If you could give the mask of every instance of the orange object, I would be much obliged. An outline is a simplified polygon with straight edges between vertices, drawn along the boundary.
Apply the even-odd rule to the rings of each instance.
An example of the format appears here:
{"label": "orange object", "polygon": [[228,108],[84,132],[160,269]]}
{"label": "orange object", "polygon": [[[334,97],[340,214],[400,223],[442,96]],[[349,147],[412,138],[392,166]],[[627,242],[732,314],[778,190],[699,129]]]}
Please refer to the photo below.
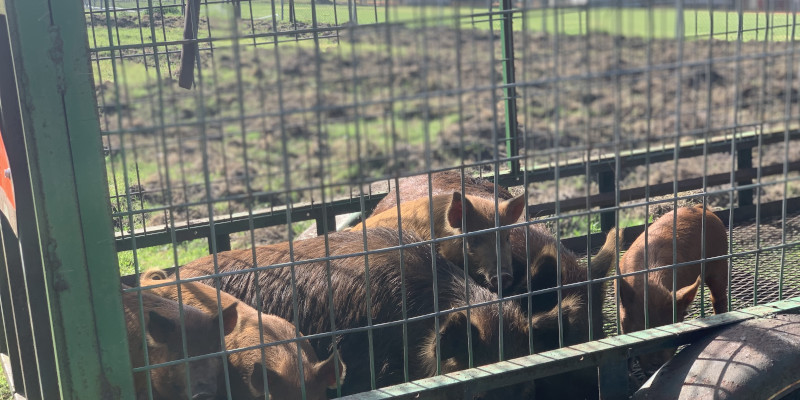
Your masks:
{"label": "orange object", "polygon": [[2,191],[2,197],[5,197],[5,202],[10,205],[11,210],[2,210],[5,214],[9,211],[15,211],[15,200],[10,165],[9,161],[3,141],[1,131],[0,134],[0,191]]}

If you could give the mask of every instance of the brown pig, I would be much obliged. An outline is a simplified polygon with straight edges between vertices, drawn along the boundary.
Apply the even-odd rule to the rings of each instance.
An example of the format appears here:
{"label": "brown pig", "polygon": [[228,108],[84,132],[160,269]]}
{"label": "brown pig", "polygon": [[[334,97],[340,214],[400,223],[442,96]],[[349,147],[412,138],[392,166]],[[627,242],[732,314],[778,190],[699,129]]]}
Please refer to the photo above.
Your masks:
{"label": "brown pig", "polygon": [[[727,229],[721,220],[710,210],[703,211],[703,205],[692,207],[683,207],[660,217],[647,228],[647,242],[645,247],[645,232],[637,238],[620,260],[620,272],[624,274],[676,264],[698,261],[692,264],[625,277],[616,282],[620,301],[620,321],[623,334],[645,329],[644,287],[647,281],[647,311],[649,315],[649,327],[656,327],[672,323],[673,271],[676,275],[675,291],[677,320],[682,321],[689,306],[692,302],[702,281],[700,259],[727,255]],[[709,289],[714,312],[721,313],[727,311],[727,295],[728,263],[725,258],[706,262],[704,279]],[[649,373],[671,358],[671,351],[639,357],[642,368]],[[673,259],[673,232],[677,243],[675,248],[677,259]],[[705,218],[705,238],[701,233]],[[701,254],[704,245],[706,254]],[[645,266],[645,253],[648,257]]]}
{"label": "brown pig", "polygon": [[[614,236],[609,236],[605,246],[591,261],[591,270],[580,266],[574,253],[565,248],[540,223],[525,227],[512,228],[509,235],[514,285],[502,291],[505,296],[557,287],[557,265],[561,265],[561,281],[563,285],[585,282],[590,272],[592,280],[606,277],[616,256]],[[565,346],[589,340],[590,324],[593,339],[604,338],[602,314],[605,283],[594,283],[588,290],[583,286],[563,290],[562,297],[577,296],[583,309],[580,313],[584,318],[574,320],[573,334],[569,336],[579,341],[575,342],[564,341]],[[478,197],[494,202],[495,194],[499,200],[505,201],[515,198],[507,189],[482,178],[477,178],[455,171],[444,171],[430,174],[430,189],[434,195],[462,191],[469,196]],[[382,213],[396,206],[398,197],[401,203],[428,198],[428,174],[399,179],[399,186],[393,189],[376,205],[373,215]],[[557,292],[550,292],[532,296],[530,303],[530,314],[535,314],[553,309],[557,303]],[[526,297],[521,303],[524,309],[528,309],[529,303]],[[591,303],[592,321],[588,321],[588,309]]]}
{"label": "brown pig", "polygon": [[[504,360],[529,354],[528,322],[517,303],[511,302],[498,306],[496,295],[476,283],[460,269],[435,252],[417,236],[407,230],[401,237],[395,229],[378,228],[366,230],[366,245],[363,231],[339,232],[323,237],[256,248],[256,265],[262,268],[255,272],[251,250],[221,252],[217,255],[218,271],[229,274],[219,277],[220,288],[250,304],[258,305],[260,311],[288,318],[298,313],[298,327],[309,336],[351,329],[357,330],[310,340],[318,354],[328,354],[333,347],[337,347],[347,367],[347,379],[341,388],[344,395],[372,389],[373,370],[376,388],[434,375],[439,363],[443,374],[469,367],[467,331],[471,333],[473,367],[499,361],[499,315],[503,319]],[[210,255],[192,262],[180,268],[181,277],[210,275],[214,273],[214,259]],[[486,398],[510,397],[521,398],[533,392],[532,382],[485,393]],[[439,328],[437,332],[432,313],[462,307],[471,306],[468,319],[466,309],[449,312],[439,317]],[[435,346],[437,333],[440,337],[438,354]],[[409,244],[400,249],[385,249],[402,244]],[[327,262],[318,259],[328,255],[334,257]],[[403,323],[404,318],[423,317]],[[534,347],[538,346],[538,338],[533,336]],[[275,265],[289,263],[293,259],[295,263],[287,266]],[[364,257],[365,248],[371,252]],[[326,238],[329,251],[326,255]]]}
{"label": "brown pig", "polygon": [[[145,366],[145,353],[142,345],[146,342],[149,365],[158,364],[183,359],[183,343],[179,306],[177,302],[147,293],[141,293],[143,317],[147,337],[143,340],[140,322],[140,306],[138,293],[126,292],[122,294],[124,311],[126,317],[130,358],[134,368]],[[210,357],[187,363],[191,381],[187,388],[186,375],[186,363],[178,363],[163,367],[155,368],[149,371],[153,400],[189,399],[188,390],[192,393],[191,400],[210,400],[224,397],[223,369],[221,357]],[[186,335],[185,339],[189,357],[219,352],[221,347],[219,319],[217,315],[209,315],[193,307],[183,305],[183,322]],[[237,303],[234,302],[223,309],[224,333],[229,334],[237,323]],[[146,372],[138,372],[133,375],[137,399],[147,399],[149,391]]]}
{"label": "brown pig", "polygon": [[[232,397],[236,399],[264,399],[265,389],[262,364],[266,368],[267,386],[271,398],[276,399],[302,398],[301,386],[304,386],[306,399],[318,400],[327,398],[326,388],[336,387],[335,357],[331,355],[326,361],[319,362],[315,353],[307,340],[302,340],[297,343],[291,342],[296,336],[296,327],[286,320],[277,316],[260,313],[251,307],[240,303],[238,307],[239,318],[236,327],[230,335],[226,337],[225,343],[228,350],[260,346],[274,342],[286,341],[284,343],[263,347],[263,358],[261,350],[257,349],[229,353],[229,371]],[[218,312],[217,290],[210,286],[197,282],[183,282],[181,286],[181,302],[195,307],[207,313],[214,314]],[[152,269],[142,273],[140,283],[142,287],[161,284],[170,281],[174,282],[174,276],[168,278],[164,270]],[[147,289],[152,293],[173,300],[178,301],[177,284]],[[222,307],[239,302],[236,298],[227,293],[219,291]],[[345,370],[344,365],[340,363],[338,367],[340,378],[344,378]],[[302,360],[303,376],[301,385],[298,357]]]}
{"label": "brown pig", "polygon": [[[616,230],[612,229],[608,234],[604,246],[591,260],[590,269],[580,266],[574,253],[563,247],[542,224],[533,224],[526,227],[511,228],[509,236],[514,283],[509,287],[504,283],[503,295],[508,296],[551,289],[557,286],[558,265],[561,271],[561,283],[565,285],[586,282],[588,278],[595,279],[606,277],[617,256]],[[562,345],[570,345],[604,337],[602,311],[607,283],[600,282],[570,288],[562,290],[561,314],[563,331],[559,331],[558,318],[558,295],[556,290],[523,298],[519,302],[523,309],[528,311],[533,322],[534,336],[540,340],[534,350],[538,352],[559,348],[559,334],[563,337]],[[427,174],[399,179],[399,186],[393,189],[376,205],[372,215],[379,214],[395,207],[399,198],[400,204],[420,199],[427,200],[430,190],[434,196],[458,191],[494,202],[495,196],[503,202],[515,198],[507,189],[484,179],[463,175],[457,171],[445,171],[431,174],[429,183]],[[595,368],[555,376],[536,383],[536,393],[539,398],[597,398],[597,376]]]}
{"label": "brown pig", "polygon": [[[435,195],[430,199],[425,197],[401,203],[399,207],[399,217],[402,221],[402,229],[412,231],[424,240],[431,240],[431,215],[433,219],[434,237],[438,238],[495,228],[495,201],[469,195],[462,196],[458,191],[447,194]],[[488,287],[494,291],[498,291],[498,260],[497,245],[500,245],[500,281],[506,288],[512,283],[513,277],[509,236],[509,230],[500,230],[499,235],[499,244],[495,231],[466,237],[466,243],[462,237],[436,243],[437,251],[445,258],[468,271],[469,275],[481,285]],[[508,200],[500,201],[497,207],[501,226],[511,224],[518,220],[524,209],[524,197],[520,196]],[[396,207],[373,215],[351,230],[359,231],[365,228],[384,227],[398,229],[398,208]],[[464,243],[468,256],[466,262],[464,256]],[[462,222],[462,212],[466,214]]]}

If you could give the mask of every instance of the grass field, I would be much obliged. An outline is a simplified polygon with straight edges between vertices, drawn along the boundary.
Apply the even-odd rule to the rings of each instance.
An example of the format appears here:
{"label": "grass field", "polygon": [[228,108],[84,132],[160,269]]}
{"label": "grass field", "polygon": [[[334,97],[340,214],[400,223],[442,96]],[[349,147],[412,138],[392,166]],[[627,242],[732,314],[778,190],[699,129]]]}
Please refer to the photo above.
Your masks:
{"label": "grass field", "polygon": [[[584,34],[588,31],[609,33],[640,37],[675,38],[680,31],[676,28],[679,13],[673,8],[607,8],[601,7],[588,10],[575,8],[557,9],[535,9],[514,13],[517,20],[515,31],[524,29],[535,32],[561,33],[571,35]],[[383,7],[359,6],[356,13],[359,24],[370,24],[387,22],[417,25],[454,25],[459,22],[462,28],[490,29],[490,19],[485,9],[462,6],[442,7],[419,7],[401,6]],[[715,39],[736,40],[739,17],[737,12],[717,11],[710,13],[706,10],[684,10],[683,15],[684,37],[709,38],[712,34]],[[785,40],[792,34],[793,16],[787,13],[759,13],[747,12],[742,15],[743,40],[764,40],[767,32],[771,35],[770,40]],[[318,23],[329,24],[341,23],[348,15],[346,7],[339,5],[335,7],[317,5],[314,11],[309,3],[297,2],[295,9],[298,20],[310,23],[315,15]],[[252,14],[255,19],[272,16],[272,7],[268,4],[253,3]],[[243,11],[243,18],[249,18],[251,10],[247,9]],[[284,18],[288,18],[288,11],[284,11]],[[281,9],[276,9],[279,18]],[[493,27],[499,30],[499,23]]]}
{"label": "grass field", "polygon": [[[353,88],[341,84],[364,79],[358,86],[358,101],[381,100],[388,81],[383,80],[383,66],[354,70],[345,62],[358,58],[377,60],[393,57],[394,73],[407,80],[395,84],[393,97],[410,96],[433,87],[419,82],[419,40],[427,40],[429,46],[460,28],[466,36],[480,41],[482,54],[494,44],[487,31],[499,32],[498,16],[472,7],[360,6],[356,9],[358,25],[393,23],[394,39],[390,48],[375,29],[364,29],[360,37],[351,37],[345,32],[334,38],[332,26],[346,24],[351,17],[345,3],[312,5],[306,0],[295,4],[296,22],[289,22],[288,6],[273,8],[270,2],[245,3],[234,31],[231,5],[214,4],[201,8],[200,39],[213,38],[214,52],[204,63],[207,93],[215,92],[219,97],[206,95],[204,106],[189,96],[166,90],[169,104],[152,105],[157,85],[165,86],[168,68],[174,78],[178,56],[158,58],[158,71],[148,45],[181,40],[183,22],[179,7],[163,8],[158,16],[132,12],[112,13],[109,25],[104,12],[89,14],[87,24],[90,45],[100,58],[111,56],[110,46],[128,46],[112,53],[132,56],[123,62],[106,58],[92,64],[96,81],[109,91],[103,101],[126,104],[133,118],[119,125],[112,119],[105,128],[112,131],[154,126],[147,107],[173,107],[169,113],[180,115],[180,111],[212,110],[229,119],[238,120],[238,111],[224,103],[236,104],[236,66],[241,73],[247,112],[253,113],[258,100],[252,87],[263,85],[271,93],[279,76],[284,82],[284,92],[297,95],[289,109],[309,107],[303,101],[313,101],[313,72],[295,60],[305,57],[318,57],[315,62],[324,67],[321,87],[327,105],[348,104],[353,101]],[[709,39],[783,42],[792,37],[793,16],[781,13],[745,13],[687,10],[680,14],[674,9],[567,8],[515,11],[514,31],[529,33],[548,32],[563,36],[562,46],[585,39],[576,36],[595,34],[601,42],[613,34],[627,38],[667,40],[682,36],[688,49]],[[373,109],[360,110],[358,115],[339,115],[326,119],[320,128],[328,141],[321,148],[329,152],[331,182],[344,183],[363,173],[349,157],[355,130],[361,132],[360,144],[374,144],[377,163],[391,154],[388,125],[398,141],[409,146],[422,146],[427,130],[432,140],[471,115],[450,105],[429,104],[438,116],[425,117],[425,103],[414,98],[395,102],[381,114]],[[282,191],[284,181],[281,151],[277,143],[260,145],[267,140],[279,140],[254,123],[242,128],[235,121],[222,126],[226,138],[222,145],[210,144],[207,150],[210,165],[220,164],[219,154],[226,153],[229,160],[242,158],[238,145],[226,141],[241,136],[251,160],[259,160],[258,176],[267,178],[252,185],[259,191]],[[181,162],[189,167],[176,168],[180,163],[146,155],[150,146],[137,157],[130,153],[124,164],[119,154],[108,156],[110,191],[124,197],[125,185],[151,187],[161,183],[160,173],[192,183],[203,182],[202,163]],[[175,261],[172,245],[138,250],[136,260],[141,267],[167,267],[200,257],[208,252],[205,239],[177,245]],[[278,71],[267,56],[260,60],[236,59],[230,46],[237,34],[242,44],[252,47],[255,35],[261,43],[270,43],[276,29],[283,62],[297,67]],[[308,134],[319,135],[313,127],[289,139],[287,146],[298,158],[319,150],[309,146]],[[562,233],[570,236],[598,230],[598,220],[574,219]],[[130,205],[133,210],[163,207],[167,200],[160,194],[139,198]],[[121,273],[133,273],[134,260],[132,252],[119,253]],[[488,83],[491,68],[488,63],[475,66],[475,82]],[[212,184],[236,177],[219,168],[208,171]],[[288,165],[298,179],[313,162],[301,160]],[[530,104],[526,106],[534,116],[547,121],[548,107]],[[314,42],[309,33],[313,20],[327,37]],[[585,107],[562,110],[562,116],[582,118]],[[168,153],[187,152],[186,144],[171,142]],[[450,60],[441,55],[428,71],[444,68]],[[223,201],[214,203],[214,214],[223,215],[229,211]],[[294,111],[301,127],[315,118]],[[174,205],[199,200],[183,197],[171,199]],[[128,204],[114,202],[115,212],[126,212]],[[259,45],[260,54],[271,54],[272,45]],[[139,213],[131,224],[135,229],[144,226]],[[379,164],[372,172],[378,176],[386,173]],[[116,94],[110,81],[125,89]],[[171,50],[180,50],[177,44],[165,45]],[[194,155],[200,148],[191,139]],[[127,227],[127,218],[114,222]],[[476,97],[467,101],[485,105]],[[182,182],[172,182],[178,192]],[[183,123],[195,120],[191,117],[183,117]],[[641,218],[623,222],[641,223]],[[148,220],[148,226],[159,225]],[[444,79],[433,75],[429,79]]]}
{"label": "grass field", "polygon": [[[678,19],[679,13],[673,8],[609,8],[601,7],[587,10],[578,8],[558,9],[536,9],[515,12],[515,30],[580,35],[593,32],[611,33],[631,37],[675,38],[679,36]],[[359,6],[355,15],[360,26],[388,22],[418,27],[431,26],[447,26],[454,27],[458,24],[463,29],[500,29],[499,14],[491,15],[483,9],[464,7],[422,7],[400,6],[383,7]],[[699,10],[683,10],[683,34],[684,38],[737,40],[740,15],[736,12]],[[95,32],[89,31],[91,47],[101,47],[181,40],[182,27],[165,28],[138,25],[109,29],[100,29]],[[762,13],[746,12],[741,15],[742,40],[789,40],[793,31],[794,17],[787,13]],[[297,23],[312,24],[314,20],[320,26],[341,25],[349,20],[346,6],[318,5],[313,9],[310,4],[298,2],[295,7]],[[274,21],[291,25],[287,6],[281,15],[279,7],[274,14],[270,4],[253,3],[242,10],[242,19],[269,22]],[[215,4],[203,7],[200,14],[212,23],[211,31],[222,29],[217,35],[230,34],[231,7],[226,5]],[[270,30],[240,31],[242,35],[270,33]],[[172,9],[168,17],[183,18]],[[200,30],[199,38],[208,37],[208,31]],[[93,15],[104,20],[105,13],[99,12]],[[119,12],[116,17],[137,14]],[[142,12],[136,17],[146,17],[148,13]]]}
{"label": "grass field", "polygon": [[5,374],[5,370],[4,372],[0,366],[0,400],[9,400],[13,398],[13,394],[9,386]]}

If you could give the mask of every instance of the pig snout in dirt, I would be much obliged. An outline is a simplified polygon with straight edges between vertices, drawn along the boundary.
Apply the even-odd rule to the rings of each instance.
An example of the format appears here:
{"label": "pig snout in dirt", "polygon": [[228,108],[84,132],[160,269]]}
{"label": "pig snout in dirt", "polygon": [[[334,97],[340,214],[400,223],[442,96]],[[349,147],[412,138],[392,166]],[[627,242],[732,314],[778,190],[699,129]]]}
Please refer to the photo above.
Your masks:
{"label": "pig snout in dirt", "polygon": [[[645,329],[645,310],[649,318],[649,328],[673,323],[673,291],[676,302],[677,322],[682,322],[703,280],[708,287],[715,314],[727,311],[728,260],[724,258],[705,262],[705,276],[702,275],[702,259],[727,255],[727,230],[723,222],[711,211],[700,206],[684,207],[666,213],[650,225],[634,242],[620,260],[620,271],[625,274],[677,264],[692,263],[674,268],[667,268],[626,277],[616,281],[617,290],[620,297],[620,322],[623,333],[628,333]],[[672,351],[640,357],[641,367],[647,371],[658,367],[671,357]],[[647,288],[647,311],[644,305],[645,284]],[[676,286],[673,290],[673,271],[675,275]],[[678,245],[673,247],[673,241]]]}

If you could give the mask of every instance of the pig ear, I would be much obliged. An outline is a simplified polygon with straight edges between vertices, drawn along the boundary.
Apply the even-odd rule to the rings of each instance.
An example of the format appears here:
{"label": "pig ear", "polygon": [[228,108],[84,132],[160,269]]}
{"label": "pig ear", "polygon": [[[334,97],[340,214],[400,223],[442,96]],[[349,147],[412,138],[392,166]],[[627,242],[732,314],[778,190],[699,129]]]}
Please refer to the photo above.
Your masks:
{"label": "pig ear", "polygon": [[464,312],[459,312],[448,315],[440,328],[440,339],[441,359],[457,358],[463,364],[467,363],[468,352],[466,336],[466,329],[468,328],[472,330],[471,334],[474,341],[478,339],[479,333],[477,327],[468,320]]}
{"label": "pig ear", "polygon": [[702,275],[699,275],[697,279],[693,284],[680,289],[676,293],[676,300],[678,310],[683,310],[687,309],[694,299],[700,285],[702,281]]}
{"label": "pig ear", "polygon": [[456,228],[462,228],[462,195],[458,192],[453,192],[452,199],[447,211],[447,220],[451,227]]}
{"label": "pig ear", "polygon": [[156,343],[167,343],[170,337],[176,329],[176,326],[174,321],[162,315],[155,311],[150,311],[149,313],[148,332]]}
{"label": "pig ear", "polygon": [[232,333],[238,321],[238,309],[237,311],[238,302],[233,302],[223,309],[223,325],[224,331],[225,337],[231,333]]}
{"label": "pig ear", "polygon": [[168,276],[166,272],[160,269],[156,268],[152,268],[142,273],[140,277],[141,280],[166,280]]}
{"label": "pig ear", "polygon": [[520,219],[524,211],[525,205],[525,195],[520,195],[502,203],[499,209],[500,215],[500,223],[503,225],[508,225],[513,223]]}
{"label": "pig ear", "polygon": [[315,366],[317,379],[325,383],[329,389],[335,389],[337,386],[336,371],[337,357],[338,359],[339,379],[339,383],[343,385],[346,373],[346,367],[340,356],[339,358],[335,352],[327,360],[319,362]]}

